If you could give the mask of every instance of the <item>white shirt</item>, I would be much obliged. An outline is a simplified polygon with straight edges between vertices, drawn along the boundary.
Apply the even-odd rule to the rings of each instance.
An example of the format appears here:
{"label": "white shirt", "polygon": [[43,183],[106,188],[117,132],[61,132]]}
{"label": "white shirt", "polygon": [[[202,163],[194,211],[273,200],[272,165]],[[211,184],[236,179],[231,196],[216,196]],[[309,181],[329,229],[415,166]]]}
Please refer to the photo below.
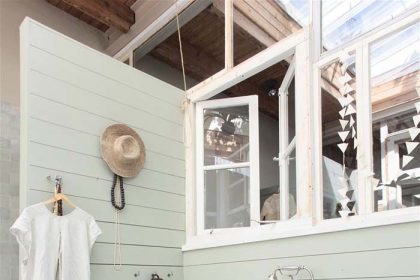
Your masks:
{"label": "white shirt", "polygon": [[91,215],[79,208],[75,208],[68,214],[61,216],[54,215],[43,202],[25,208],[21,214],[10,229],[11,233],[16,236],[18,242],[21,246],[23,250],[23,280],[52,280],[56,279],[58,264],[60,264],[60,280],[90,280],[90,255],[91,249],[97,238],[102,232]]}

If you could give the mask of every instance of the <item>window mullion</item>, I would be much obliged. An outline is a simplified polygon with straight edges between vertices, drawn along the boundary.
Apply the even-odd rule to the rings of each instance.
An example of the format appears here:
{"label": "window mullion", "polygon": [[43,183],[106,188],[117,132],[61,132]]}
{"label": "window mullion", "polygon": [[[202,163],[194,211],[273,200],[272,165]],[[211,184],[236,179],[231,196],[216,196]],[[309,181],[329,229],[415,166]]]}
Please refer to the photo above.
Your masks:
{"label": "window mullion", "polygon": [[287,88],[284,92],[280,92],[279,101],[279,174],[280,174],[279,178],[280,182],[279,181],[280,216],[280,220],[287,220],[289,216],[289,166],[287,157],[284,156],[287,149],[288,143],[289,134],[288,127],[288,101]]}
{"label": "window mullion", "polygon": [[372,134],[372,117],[370,81],[370,63],[369,44],[362,43],[356,47],[356,75],[357,85],[356,96],[357,126],[358,142],[359,144],[357,148],[358,176],[358,198],[359,214],[367,214],[373,212],[373,191],[372,187],[373,171],[373,153],[372,149],[373,145]]}

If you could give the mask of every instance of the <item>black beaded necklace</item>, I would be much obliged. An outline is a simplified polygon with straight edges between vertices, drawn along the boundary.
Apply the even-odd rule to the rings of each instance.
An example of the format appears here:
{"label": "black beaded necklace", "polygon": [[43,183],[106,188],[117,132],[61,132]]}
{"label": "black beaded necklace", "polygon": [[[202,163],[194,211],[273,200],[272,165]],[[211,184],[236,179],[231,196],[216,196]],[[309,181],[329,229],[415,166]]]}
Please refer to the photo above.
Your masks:
{"label": "black beaded necklace", "polygon": [[[125,205],[125,197],[123,183],[123,177],[114,174],[113,184],[111,190],[111,200],[112,204],[116,209],[120,210],[124,209]],[[117,182],[118,179],[119,181],[119,185],[121,197],[121,205],[117,205],[115,201],[115,189]]]}

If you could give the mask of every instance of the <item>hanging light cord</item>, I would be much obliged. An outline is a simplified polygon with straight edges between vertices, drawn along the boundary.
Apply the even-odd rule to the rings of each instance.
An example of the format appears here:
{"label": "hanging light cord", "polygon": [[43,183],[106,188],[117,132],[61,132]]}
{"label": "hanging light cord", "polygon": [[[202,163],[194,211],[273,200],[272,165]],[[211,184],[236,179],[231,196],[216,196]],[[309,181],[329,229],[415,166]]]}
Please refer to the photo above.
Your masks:
{"label": "hanging light cord", "polygon": [[185,123],[184,132],[184,144],[186,148],[191,147],[192,141],[192,123],[190,115],[188,111],[190,103],[190,101],[187,95],[187,87],[186,80],[185,67],[183,51],[181,35],[178,6],[178,1],[176,1],[176,18],[177,30],[179,46],[181,62],[182,71],[183,79],[184,92],[184,96],[182,104],[182,110],[184,113],[184,125]]}
{"label": "hanging light cord", "polygon": [[179,19],[178,6],[178,1],[176,1],[176,20],[178,37],[180,53],[182,70],[183,78],[183,83],[185,94],[185,98],[186,96],[187,87],[186,82],[186,76],[185,71],[184,60],[182,44],[181,36]]}

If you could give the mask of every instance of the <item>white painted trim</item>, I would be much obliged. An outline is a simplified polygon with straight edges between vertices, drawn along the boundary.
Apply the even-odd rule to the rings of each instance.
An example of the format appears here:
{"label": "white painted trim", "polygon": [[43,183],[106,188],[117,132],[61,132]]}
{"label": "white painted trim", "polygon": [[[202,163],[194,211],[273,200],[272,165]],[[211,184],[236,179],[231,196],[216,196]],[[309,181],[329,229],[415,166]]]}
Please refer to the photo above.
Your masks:
{"label": "white painted trim", "polygon": [[[289,120],[288,116],[289,112],[288,107],[288,91],[290,84],[294,77],[295,73],[295,57],[293,57],[290,63],[287,71],[284,77],[279,90],[279,162],[278,160],[280,180],[279,184],[280,220],[285,220],[289,219],[289,161],[288,156],[292,150],[288,151],[289,143]],[[295,136],[292,142],[292,147],[295,147],[295,141],[296,137]]]}
{"label": "white painted trim", "polygon": [[417,99],[406,102],[390,108],[373,113],[372,119],[373,123],[383,119],[388,119],[395,115],[398,115],[409,111],[414,110],[414,104],[420,100],[420,98],[417,98]]}
{"label": "white painted trim", "polygon": [[123,56],[128,52],[132,51],[144,43],[150,38],[172,21],[176,16],[176,14],[185,9],[196,0],[176,0],[174,4],[169,8],[157,19],[146,28],[115,54],[112,56],[117,59]]}
{"label": "white painted trim", "polygon": [[370,51],[368,45],[359,45],[356,50],[356,106],[357,116],[356,114],[358,142],[359,144],[357,148],[358,176],[359,210],[358,208],[359,214],[365,214],[372,213],[374,208],[372,181],[371,180],[374,174],[373,169],[373,157],[372,120],[371,92],[370,79]]}
{"label": "white painted trim", "polygon": [[197,226],[196,221],[197,221],[196,202],[196,179],[195,170],[196,158],[195,160],[196,152],[196,139],[195,132],[196,134],[195,119],[195,104],[188,102],[184,112],[184,125],[185,137],[184,141],[185,145],[185,154],[186,174],[185,180],[186,188],[185,192],[186,206],[185,210],[186,214],[186,242],[188,242],[191,237],[197,234],[196,230]]}
{"label": "white painted trim", "polygon": [[304,32],[301,30],[287,37],[264,50],[229,70],[221,74],[216,74],[217,76],[213,78],[213,77],[195,86],[187,91],[188,96],[191,101],[195,102],[208,99],[217,94],[248,78],[273,65],[285,59],[294,53],[295,46],[304,41]]}
{"label": "white painted trim", "polygon": [[310,1],[310,25],[308,26],[312,27],[312,34],[309,36],[311,37],[312,57],[313,61],[318,61],[321,55],[322,49],[323,49],[322,44],[322,1]]}
{"label": "white painted trim", "polygon": [[[312,217],[312,165],[311,148],[312,144],[311,129],[312,116],[310,103],[312,94],[311,89],[311,73],[310,50],[308,36],[305,36],[305,40],[300,43],[296,46],[295,55],[296,61],[294,66],[298,69],[295,73],[295,99],[299,104],[299,110],[295,110],[296,141],[296,166],[298,167],[296,171],[296,198],[297,210],[296,217],[301,218]],[[304,34],[308,34],[308,30],[304,29]]]}
{"label": "white painted trim", "polygon": [[325,220],[319,222],[314,227],[310,218],[306,219],[284,221],[252,228],[236,228],[199,236],[194,236],[187,244],[182,247],[182,251],[187,251],[233,245],[245,244],[249,243],[303,236],[309,236],[315,234],[321,234],[351,230],[415,222],[420,222],[420,206],[415,207],[404,208],[349,217]]}
{"label": "white painted trim", "polygon": [[222,164],[216,165],[207,165],[203,166],[203,170],[205,171],[214,170],[220,170],[238,168],[248,167],[250,166],[250,162],[241,162],[239,163]]}
{"label": "white painted trim", "polygon": [[[151,51],[157,46],[168,38],[173,34],[177,32],[176,13],[172,19],[164,26],[160,29],[156,30],[154,34],[148,33],[144,36],[151,36],[138,42],[143,42],[139,45],[135,44],[126,52],[136,52],[136,60],[140,59]],[[182,27],[190,21],[199,14],[213,2],[210,0],[200,0],[198,1],[194,0],[191,4],[184,8],[179,6],[178,9],[179,24],[181,29],[181,36],[183,38]],[[166,21],[167,19],[164,15],[165,13],[154,22],[156,22],[161,20]],[[150,24],[153,25],[154,23]]]}
{"label": "white painted trim", "polygon": [[315,63],[312,67],[313,74],[312,102],[313,113],[312,120],[312,136],[313,146],[312,153],[313,163],[312,167],[313,179],[313,219],[317,222],[321,222],[323,219],[323,156],[322,151],[323,143],[322,122],[322,101],[321,78],[321,70]]}
{"label": "white painted trim", "polygon": [[[250,191],[249,195],[250,199],[250,212],[251,226],[258,226],[260,211],[259,193],[260,189],[259,180],[259,143],[258,100],[258,96],[254,95],[248,96],[210,100],[196,103],[196,121],[195,125],[196,129],[195,133],[196,141],[196,182],[195,186],[196,192],[196,226],[197,235],[201,235],[215,231],[223,231],[228,229],[218,229],[206,230],[204,222],[205,213],[204,204],[205,206],[204,187],[204,170],[218,170],[232,168],[250,167]],[[228,108],[229,107],[242,106],[247,104],[249,108],[249,142],[250,146],[249,153],[249,162],[225,164],[218,165],[204,166],[204,135],[202,130],[204,123],[204,109]]]}
{"label": "white painted trim", "polygon": [[326,65],[332,62],[335,57],[339,57],[341,52],[346,52],[348,53],[355,50],[357,46],[363,42],[365,44],[373,43],[374,42],[398,32],[420,21],[420,17],[418,15],[420,11],[420,6],[419,6],[405,13],[390,21],[389,21],[378,27],[340,47],[323,53],[317,63],[318,67],[322,68]]}
{"label": "white painted trim", "polygon": [[225,18],[225,69],[228,70],[234,67],[234,34],[233,13],[234,9],[233,4],[233,0],[226,0],[224,1],[225,9],[225,14],[224,12]]}

